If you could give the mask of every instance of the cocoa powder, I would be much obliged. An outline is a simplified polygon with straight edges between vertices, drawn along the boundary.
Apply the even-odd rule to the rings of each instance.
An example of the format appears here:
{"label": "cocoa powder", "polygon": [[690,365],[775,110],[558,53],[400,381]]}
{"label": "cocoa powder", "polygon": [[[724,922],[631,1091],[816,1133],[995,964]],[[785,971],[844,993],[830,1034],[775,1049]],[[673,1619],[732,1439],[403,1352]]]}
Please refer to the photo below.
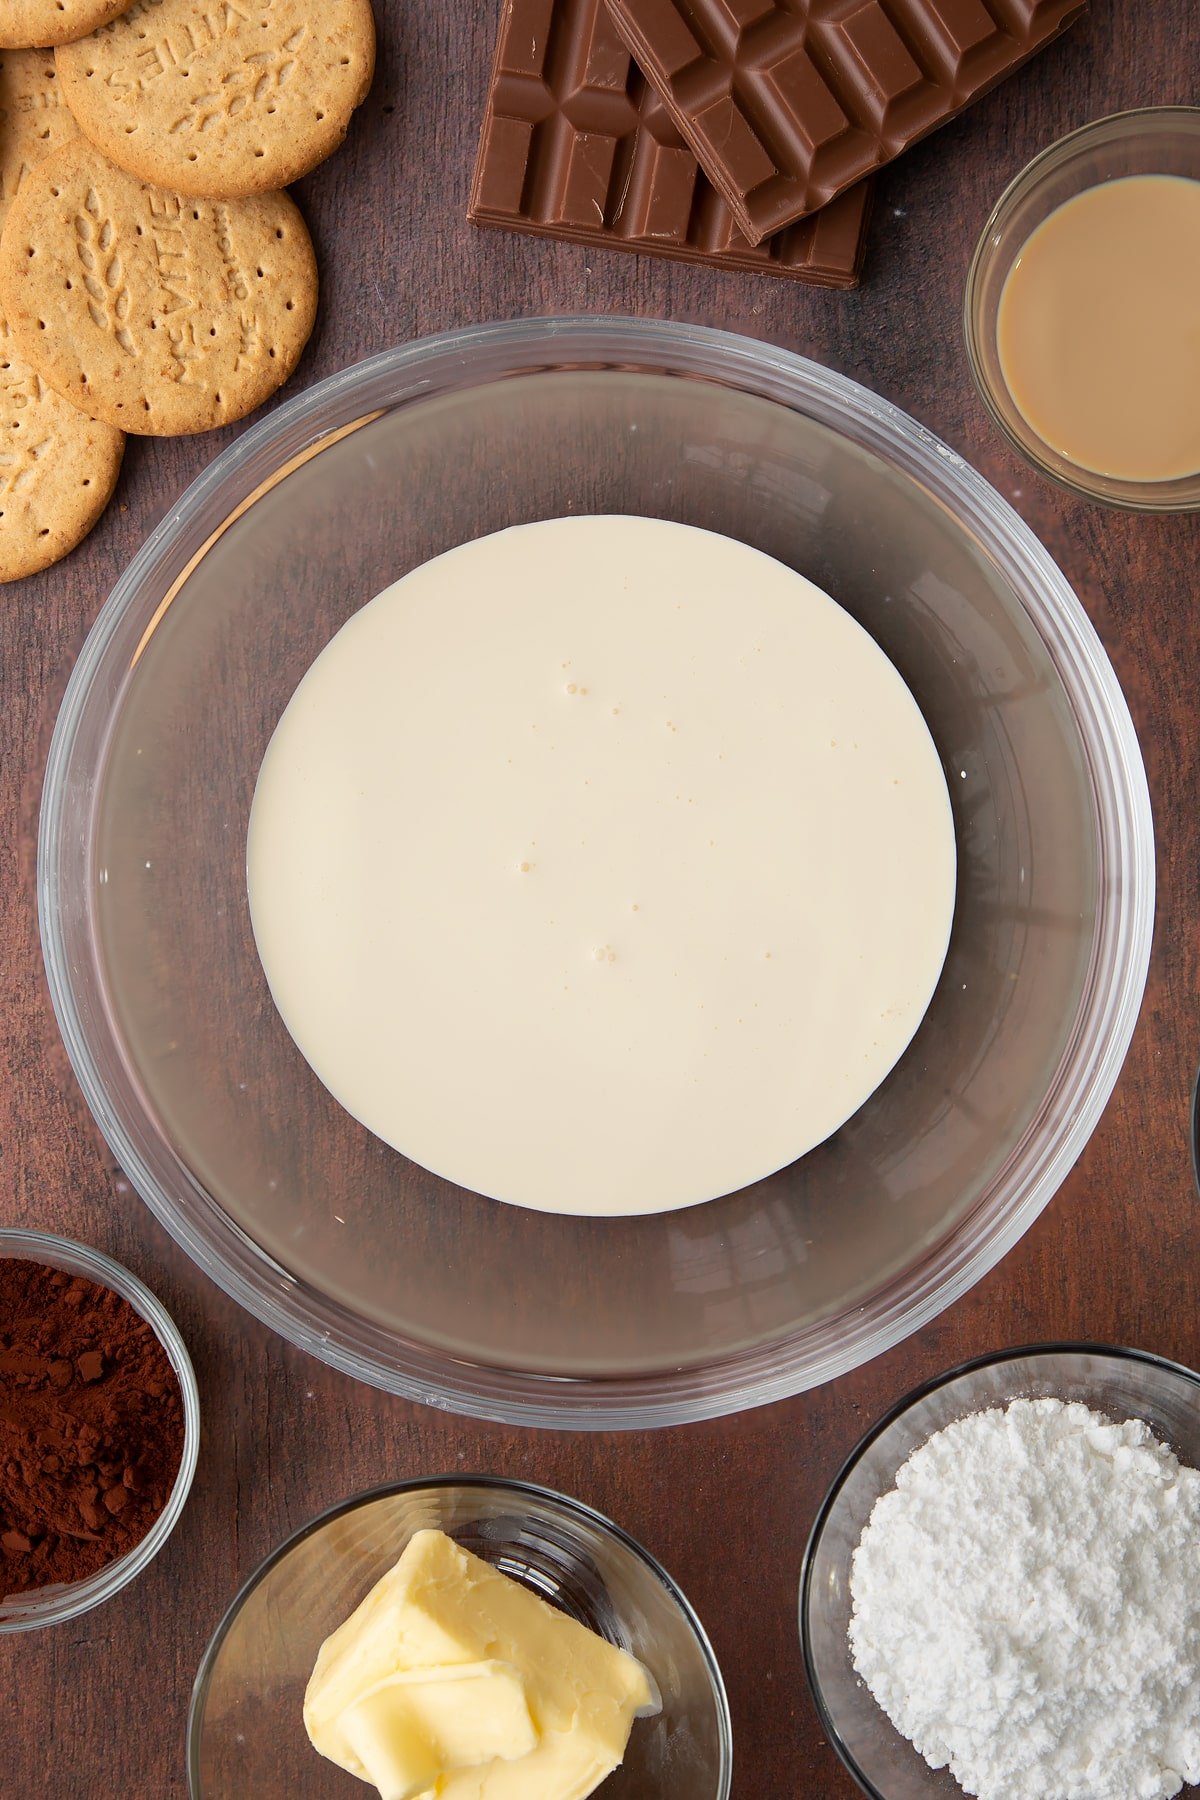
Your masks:
{"label": "cocoa powder", "polygon": [[82,1580],[133,1548],[148,1531],[168,1499],[181,1462],[184,1433],[182,1397],[177,1376],[150,1325],[115,1291],[39,1263],[4,1257],[0,1261],[0,1595],[22,1593],[47,1584]]}

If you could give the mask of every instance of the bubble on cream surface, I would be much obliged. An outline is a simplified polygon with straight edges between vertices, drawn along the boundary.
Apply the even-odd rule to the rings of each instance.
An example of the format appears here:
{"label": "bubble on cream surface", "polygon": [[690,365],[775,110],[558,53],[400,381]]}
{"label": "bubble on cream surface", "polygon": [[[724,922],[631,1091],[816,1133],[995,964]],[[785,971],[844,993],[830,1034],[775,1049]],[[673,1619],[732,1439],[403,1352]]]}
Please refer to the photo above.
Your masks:
{"label": "bubble on cream surface", "polygon": [[315,1072],[350,1113],[399,1151],[463,1187],[540,1210],[596,1214],[647,1213],[699,1203],[773,1173],[825,1139],[858,1109],[903,1053],[926,1010],[945,957],[955,896],[955,844],[946,781],[924,717],[891,662],[846,611],[792,569],[737,541],[676,523],[617,515],[550,520],[475,539],[414,570],[353,616],[312,665],[281,718],[262,765],[250,820],[247,878],[256,943],[281,1017]]}

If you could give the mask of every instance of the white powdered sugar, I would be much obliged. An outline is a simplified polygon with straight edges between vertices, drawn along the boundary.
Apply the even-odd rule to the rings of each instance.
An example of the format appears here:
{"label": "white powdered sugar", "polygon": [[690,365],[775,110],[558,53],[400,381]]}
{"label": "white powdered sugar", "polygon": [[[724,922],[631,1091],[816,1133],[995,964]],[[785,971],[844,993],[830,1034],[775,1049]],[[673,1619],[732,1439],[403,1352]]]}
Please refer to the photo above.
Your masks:
{"label": "white powdered sugar", "polygon": [[850,1643],[855,1667],[893,1723],[935,1769],[947,1766],[965,1790],[983,1800],[1164,1800],[1200,1779],[1200,1473],[1181,1464],[1141,1420],[1115,1424],[1080,1404],[1038,1398],[968,1416],[934,1435],[900,1468],[895,1488],[877,1501],[852,1561]]}

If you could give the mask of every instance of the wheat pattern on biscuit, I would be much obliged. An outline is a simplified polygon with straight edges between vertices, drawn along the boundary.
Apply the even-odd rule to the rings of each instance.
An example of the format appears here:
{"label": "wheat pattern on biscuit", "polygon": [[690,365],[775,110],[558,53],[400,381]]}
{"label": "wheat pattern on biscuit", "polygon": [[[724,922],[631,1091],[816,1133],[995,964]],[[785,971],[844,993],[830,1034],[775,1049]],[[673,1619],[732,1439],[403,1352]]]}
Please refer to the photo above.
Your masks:
{"label": "wheat pattern on biscuit", "polygon": [[125,436],[116,428],[88,418],[46,386],[16,352],[4,319],[0,315],[0,583],[12,581],[46,568],[73,549],[90,531],[110,498],[121,464]]}
{"label": "wheat pattern on biscuit", "polygon": [[89,34],[118,16],[131,5],[131,0],[3,0],[0,10],[0,49],[56,46]]}
{"label": "wheat pattern on biscuit", "polygon": [[56,59],[64,94],[86,136],[115,163],[144,179],[190,195],[238,197],[285,186],[314,167],[342,143],[353,111],[369,89],[374,67],[375,35],[369,0],[159,0],[139,0],[114,24],[59,52]]}
{"label": "wheat pattern on biscuit", "polygon": [[84,139],[76,139],[42,162],[25,180],[0,239],[0,307],[7,315],[15,346],[46,383],[87,412],[122,429],[148,435],[176,435],[234,422],[266,399],[292,373],[316,316],[317,276],[311,241],[298,209],[286,194],[274,193],[238,201],[206,202],[145,184],[104,162]]}

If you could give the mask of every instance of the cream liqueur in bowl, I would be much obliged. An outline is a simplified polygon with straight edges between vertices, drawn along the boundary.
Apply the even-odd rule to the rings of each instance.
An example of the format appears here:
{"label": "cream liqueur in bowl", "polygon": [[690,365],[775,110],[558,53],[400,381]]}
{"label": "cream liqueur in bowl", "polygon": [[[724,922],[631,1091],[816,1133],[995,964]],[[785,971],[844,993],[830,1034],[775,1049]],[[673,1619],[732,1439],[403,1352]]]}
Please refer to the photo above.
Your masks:
{"label": "cream liqueur in bowl", "polygon": [[956,842],[944,773],[924,718],[896,669],[852,616],[800,574],[745,544],[680,523],[610,514],[553,519],[475,539],[415,569],[355,614],[314,662],[282,715],[261,767],[250,820],[247,876],[255,939],[276,1006],[300,1050],[342,1106],[389,1145],[456,1184],[532,1209],[593,1215],[665,1212],[734,1191],[792,1162],[840,1128],[895,1066],[923,1017],[945,961],[955,897]]}

